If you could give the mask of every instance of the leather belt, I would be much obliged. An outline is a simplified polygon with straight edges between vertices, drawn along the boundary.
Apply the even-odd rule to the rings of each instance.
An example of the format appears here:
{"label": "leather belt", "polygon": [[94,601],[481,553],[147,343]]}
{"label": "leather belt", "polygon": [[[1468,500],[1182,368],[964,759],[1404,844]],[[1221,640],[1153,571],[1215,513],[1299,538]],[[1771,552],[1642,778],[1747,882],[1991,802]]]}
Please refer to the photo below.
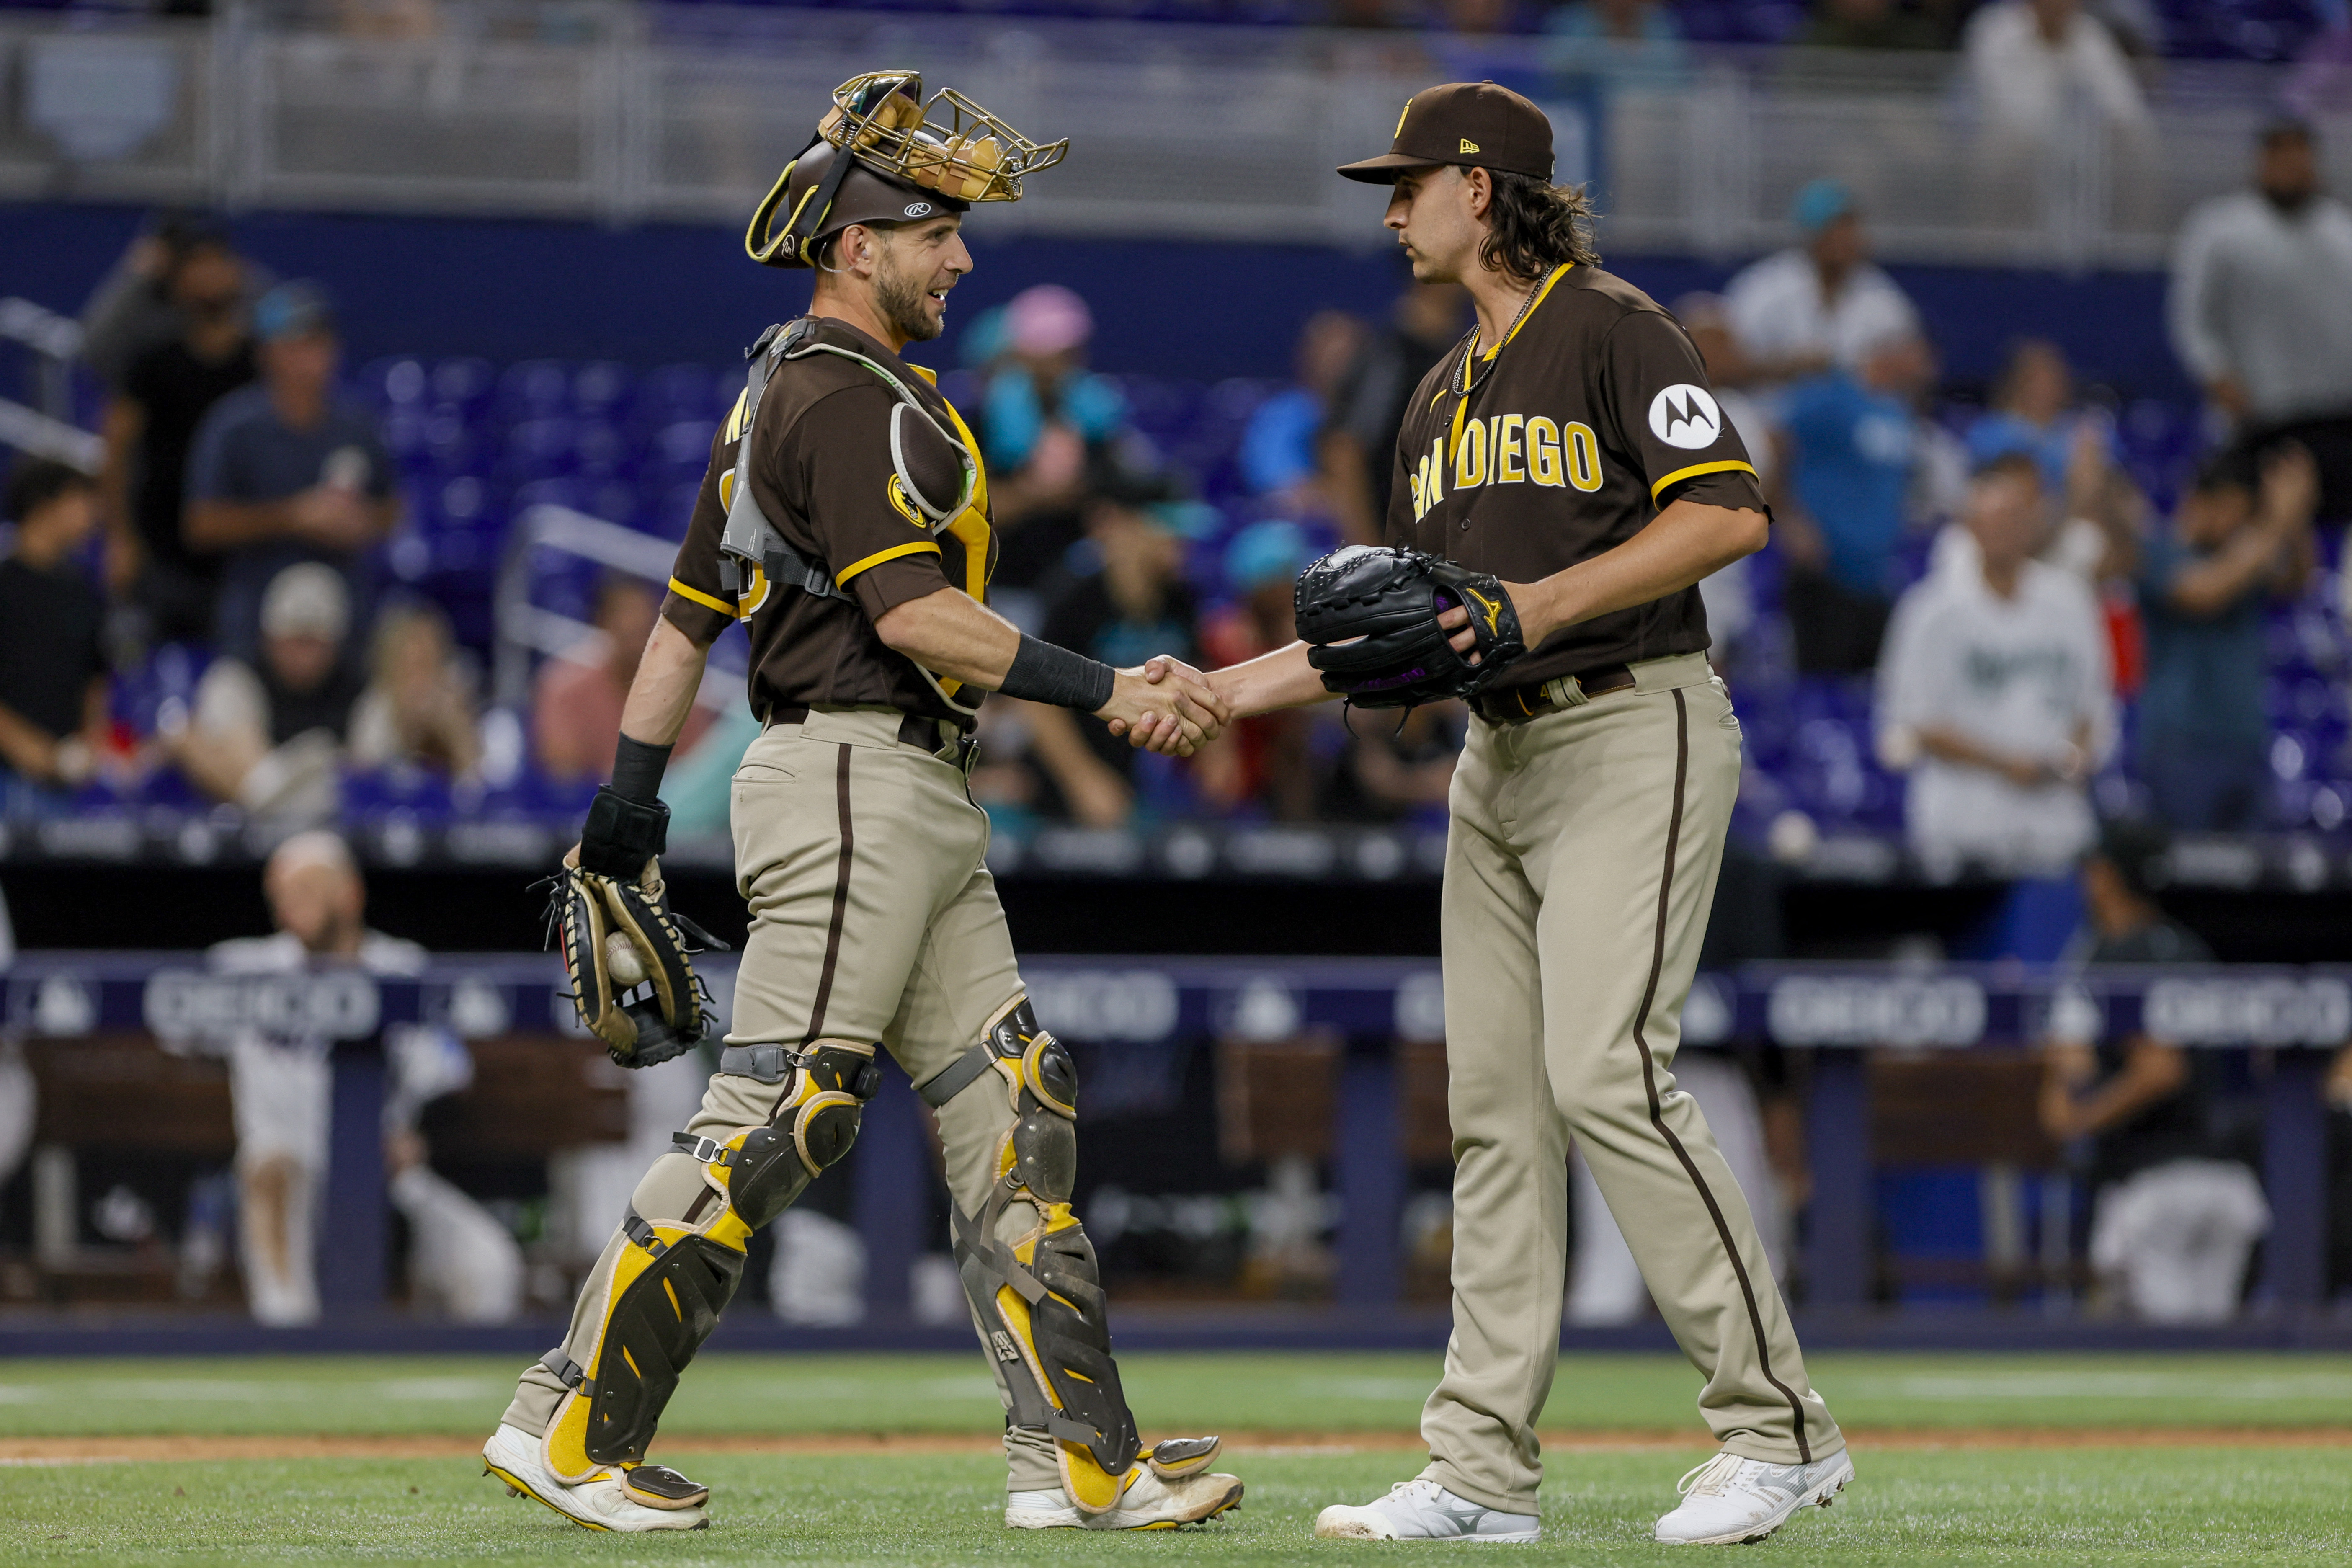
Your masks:
{"label": "leather belt", "polygon": [[[977,763],[980,745],[971,735],[957,728],[950,746],[940,742],[942,721],[917,715],[902,715],[897,737],[901,744],[925,752],[969,774]],[[764,717],[763,723],[799,723],[806,721],[812,710],[805,705],[781,705],[772,708]]]}
{"label": "leather belt", "polygon": [[1521,724],[1553,712],[1582,705],[1595,697],[1634,687],[1635,679],[1627,664],[1619,663],[1594,667],[1530,687],[1519,687],[1483,695],[1473,704],[1474,711],[1489,722],[1506,725]]}

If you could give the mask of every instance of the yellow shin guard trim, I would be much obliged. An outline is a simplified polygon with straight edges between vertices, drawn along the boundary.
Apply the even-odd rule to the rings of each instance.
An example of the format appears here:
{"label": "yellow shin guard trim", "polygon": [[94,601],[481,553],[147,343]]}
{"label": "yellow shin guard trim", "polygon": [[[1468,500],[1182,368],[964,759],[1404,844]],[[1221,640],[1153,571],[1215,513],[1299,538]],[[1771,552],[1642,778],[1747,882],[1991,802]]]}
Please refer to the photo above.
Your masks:
{"label": "yellow shin guard trim", "polygon": [[[542,1458],[553,1478],[568,1485],[578,1485],[608,1468],[587,1456],[584,1446],[592,1402],[584,1389],[574,1388],[564,1394],[542,1442]],[[626,1289],[656,1260],[652,1253],[635,1243],[624,1241],[596,1310],[594,1336],[583,1351],[566,1350],[592,1379],[601,1360],[604,1334],[615,1304]],[[690,1227],[674,1221],[649,1221],[656,1240],[666,1248],[699,1235],[736,1251],[744,1251],[749,1231],[724,1205],[705,1224]]]}

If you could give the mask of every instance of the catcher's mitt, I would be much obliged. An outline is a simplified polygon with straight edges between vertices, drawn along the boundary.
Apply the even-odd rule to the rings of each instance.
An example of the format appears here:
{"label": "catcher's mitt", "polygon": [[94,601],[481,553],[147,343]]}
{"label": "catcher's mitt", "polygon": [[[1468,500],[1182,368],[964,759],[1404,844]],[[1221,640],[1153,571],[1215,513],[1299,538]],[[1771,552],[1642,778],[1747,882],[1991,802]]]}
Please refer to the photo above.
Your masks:
{"label": "catcher's mitt", "polygon": [[[1527,650],[1515,608],[1498,578],[1410,549],[1348,545],[1307,565],[1295,586],[1296,626],[1328,690],[1345,693],[1352,705],[1371,708],[1405,707],[1474,695]],[[1477,665],[1454,648],[1438,616],[1458,605],[1469,608]]]}
{"label": "catcher's mitt", "polygon": [[[577,865],[569,863],[553,878],[547,916],[559,933],[576,1009],[584,1026],[604,1042],[615,1063],[633,1069],[672,1059],[695,1047],[704,1036],[706,991],[688,961],[691,953],[727,946],[668,908],[657,858],[645,853],[635,875],[614,874],[633,849],[659,849],[667,819],[667,809],[623,802],[607,788],[592,809]],[[629,819],[615,831],[615,812]]]}

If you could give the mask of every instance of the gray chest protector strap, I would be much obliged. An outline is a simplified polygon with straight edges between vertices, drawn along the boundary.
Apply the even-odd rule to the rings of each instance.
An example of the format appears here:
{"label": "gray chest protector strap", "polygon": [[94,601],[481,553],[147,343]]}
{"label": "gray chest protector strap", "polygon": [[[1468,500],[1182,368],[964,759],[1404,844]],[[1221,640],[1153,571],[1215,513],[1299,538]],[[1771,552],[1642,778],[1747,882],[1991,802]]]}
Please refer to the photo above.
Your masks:
{"label": "gray chest protector strap", "polygon": [[[819,353],[831,353],[864,365],[891,389],[898,400],[888,426],[890,450],[900,489],[937,538],[970,503],[977,483],[977,464],[960,440],[944,427],[901,379],[875,359],[847,348],[815,340],[816,321],[807,317],[769,328],[751,349],[738,450],[728,492],[728,509],[719,565],[721,586],[738,596],[749,584],[749,566],[761,569],[772,584],[797,588],[816,596],[855,602],[825,568],[786,541],[756,502],[751,480],[752,433],[764,390],[779,364]],[[935,439],[952,448],[961,470],[961,485],[952,496],[943,495],[936,473],[926,489],[909,455],[913,443]],[[909,420],[922,422],[910,430]]]}

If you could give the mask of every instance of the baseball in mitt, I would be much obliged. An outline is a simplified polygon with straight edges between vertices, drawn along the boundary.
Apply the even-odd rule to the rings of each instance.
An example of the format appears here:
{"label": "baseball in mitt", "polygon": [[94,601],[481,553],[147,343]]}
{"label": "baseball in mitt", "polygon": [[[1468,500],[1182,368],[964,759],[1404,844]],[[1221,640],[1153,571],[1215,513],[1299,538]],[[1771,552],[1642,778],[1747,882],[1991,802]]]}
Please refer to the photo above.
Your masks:
{"label": "baseball in mitt", "polygon": [[[1345,694],[1352,705],[1370,708],[1409,707],[1475,694],[1527,649],[1515,608],[1498,578],[1418,551],[1359,545],[1344,547],[1308,564],[1295,587],[1296,627],[1328,689]],[[1466,607],[1475,642],[1469,653],[1456,652],[1439,616],[1456,606]]]}
{"label": "baseball in mitt", "polygon": [[685,917],[669,910],[656,854],[666,835],[667,807],[605,799],[609,787],[592,808],[580,851],[555,875],[548,913],[557,931],[579,1017],[622,1068],[654,1066],[692,1050],[705,1034],[707,992],[689,962],[693,953],[727,947]]}

